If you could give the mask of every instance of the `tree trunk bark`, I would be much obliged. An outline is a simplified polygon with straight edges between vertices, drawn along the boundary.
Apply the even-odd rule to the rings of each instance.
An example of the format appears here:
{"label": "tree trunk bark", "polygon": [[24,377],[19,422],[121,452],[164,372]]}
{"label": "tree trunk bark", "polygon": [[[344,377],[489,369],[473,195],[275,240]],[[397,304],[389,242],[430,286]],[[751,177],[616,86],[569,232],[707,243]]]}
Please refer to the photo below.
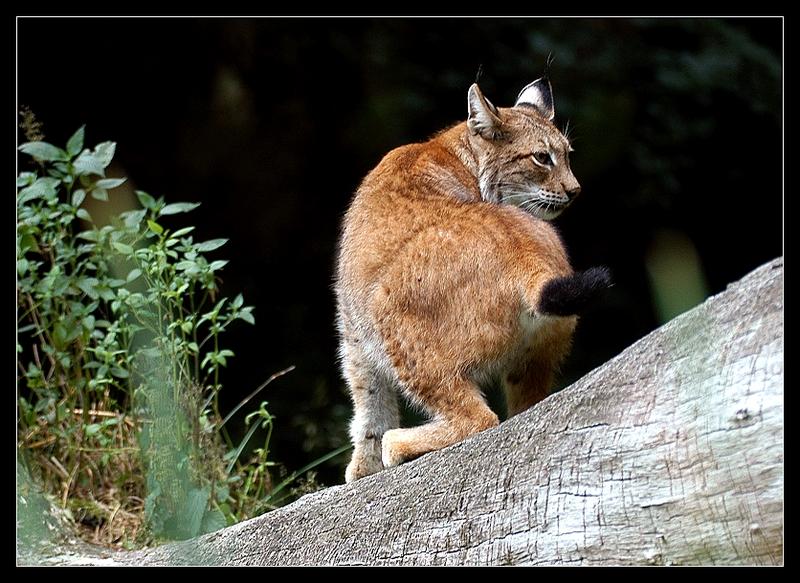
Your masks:
{"label": "tree trunk bark", "polygon": [[199,538],[144,551],[112,554],[104,564],[299,565],[640,565],[783,564],[783,259],[778,257],[699,306],[667,323],[582,379],[524,413],[462,443],[358,481],[311,494],[282,509]]}

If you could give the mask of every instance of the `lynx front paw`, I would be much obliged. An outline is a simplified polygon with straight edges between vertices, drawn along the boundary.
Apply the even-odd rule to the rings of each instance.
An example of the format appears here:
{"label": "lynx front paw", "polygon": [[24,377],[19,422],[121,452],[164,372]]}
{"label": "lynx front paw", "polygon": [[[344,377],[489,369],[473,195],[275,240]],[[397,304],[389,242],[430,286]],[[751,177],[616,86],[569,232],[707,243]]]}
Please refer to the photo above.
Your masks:
{"label": "lynx front paw", "polygon": [[353,457],[346,468],[345,477],[346,482],[349,483],[364,477],[380,471],[384,469],[382,462],[377,456],[369,455],[362,455],[355,451]]}

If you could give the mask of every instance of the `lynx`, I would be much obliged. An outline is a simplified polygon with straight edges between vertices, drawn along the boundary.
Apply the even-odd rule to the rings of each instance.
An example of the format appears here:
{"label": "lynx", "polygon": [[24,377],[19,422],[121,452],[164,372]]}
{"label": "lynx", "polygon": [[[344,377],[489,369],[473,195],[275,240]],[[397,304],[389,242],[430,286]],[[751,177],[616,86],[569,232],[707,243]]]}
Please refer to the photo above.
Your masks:
{"label": "lynx", "polygon": [[[607,269],[598,267],[574,274],[559,236],[549,221],[559,215],[578,195],[581,187],[569,167],[570,142],[553,124],[554,110],[550,81],[543,77],[524,87],[512,108],[496,108],[474,83],[468,90],[468,119],[436,135],[427,142],[407,145],[389,152],[361,183],[343,220],[335,283],[341,363],[355,409],[349,432],[355,447],[344,477],[349,482],[447,446],[498,424],[499,420],[484,399],[482,388],[498,380],[504,387],[509,416],[522,412],[548,395],[558,367],[568,353],[577,317],[587,302],[610,284]],[[431,419],[419,427],[400,428],[399,394]]]}

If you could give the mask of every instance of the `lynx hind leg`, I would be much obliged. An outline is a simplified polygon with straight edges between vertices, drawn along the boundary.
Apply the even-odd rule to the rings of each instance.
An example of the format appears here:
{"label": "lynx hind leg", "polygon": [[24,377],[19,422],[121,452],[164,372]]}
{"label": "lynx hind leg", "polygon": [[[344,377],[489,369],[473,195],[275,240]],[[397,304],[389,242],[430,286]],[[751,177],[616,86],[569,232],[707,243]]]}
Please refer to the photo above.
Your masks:
{"label": "lynx hind leg", "polygon": [[552,317],[536,332],[539,336],[534,338],[534,342],[522,359],[509,372],[503,381],[509,417],[513,416],[526,410],[547,397],[551,392],[558,369],[570,350],[573,334],[577,321],[576,317]]}
{"label": "lynx hind leg", "polygon": [[384,434],[382,446],[382,460],[385,467],[395,466],[432,451],[438,450],[458,442],[469,436],[498,425],[499,421],[496,415],[488,406],[476,385],[465,379],[457,379],[450,383],[424,392],[411,390],[414,400],[422,403],[433,416],[433,421],[417,427],[390,430]]}
{"label": "lynx hind leg", "polygon": [[385,432],[399,425],[399,411],[397,394],[392,384],[378,373],[362,363],[345,362],[345,374],[354,407],[354,414],[350,426],[350,435],[354,448],[351,460],[346,469],[345,479],[348,483],[384,469],[381,459],[381,448],[382,438]]}

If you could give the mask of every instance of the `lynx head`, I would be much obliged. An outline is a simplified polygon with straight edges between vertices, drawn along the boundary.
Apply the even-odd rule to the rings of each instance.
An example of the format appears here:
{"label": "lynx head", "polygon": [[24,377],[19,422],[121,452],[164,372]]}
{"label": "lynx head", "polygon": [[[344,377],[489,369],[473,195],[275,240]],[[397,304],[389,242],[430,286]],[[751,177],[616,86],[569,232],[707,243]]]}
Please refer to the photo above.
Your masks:
{"label": "lynx head", "polygon": [[541,78],[523,88],[512,108],[496,108],[481,92],[477,84],[471,86],[468,93],[468,117],[467,124],[469,141],[478,163],[478,180],[483,201],[515,205],[542,219],[550,220],[559,215],[580,192],[580,186],[570,168],[568,155],[571,150],[568,140],[553,124],[554,110],[551,86],[547,78]]}

